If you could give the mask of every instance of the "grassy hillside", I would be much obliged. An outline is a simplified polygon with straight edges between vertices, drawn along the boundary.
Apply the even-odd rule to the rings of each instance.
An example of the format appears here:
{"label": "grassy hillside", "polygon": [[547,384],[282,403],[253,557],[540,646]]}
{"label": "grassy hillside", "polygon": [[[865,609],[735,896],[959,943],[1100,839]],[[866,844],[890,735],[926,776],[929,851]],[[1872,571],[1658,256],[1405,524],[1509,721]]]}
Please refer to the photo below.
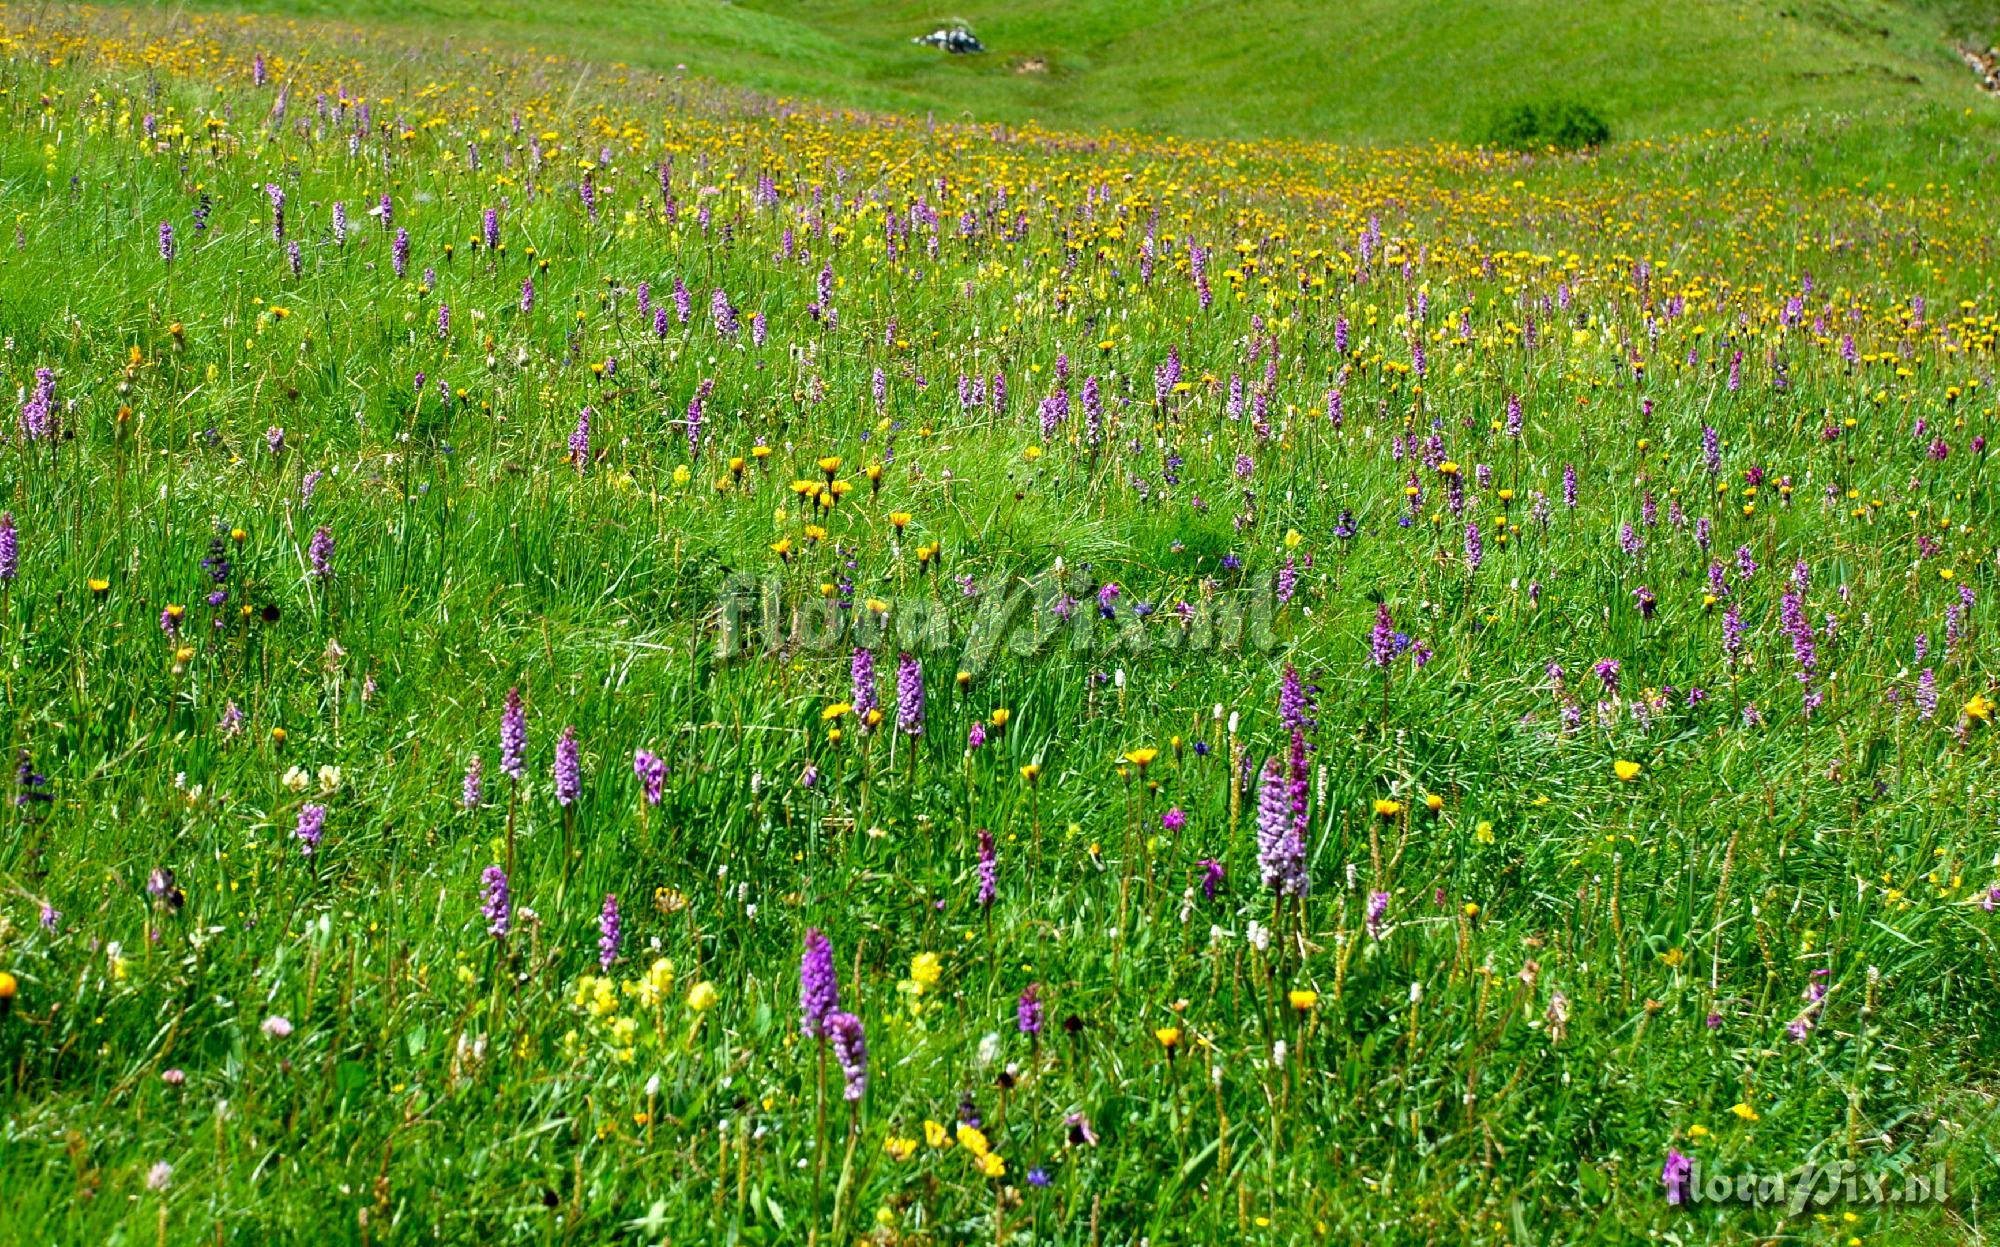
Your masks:
{"label": "grassy hillside", "polygon": [[[2000,1169],[2000,490],[1999,122],[1927,67],[1920,42],[1745,11],[1740,29],[1826,49],[1821,80],[1699,7],[1671,29],[1417,38],[1414,17],[1290,38],[1278,10],[1151,10],[1151,40],[1107,4],[1077,10],[1095,40],[1047,81],[913,58],[897,11],[570,4],[531,22],[332,22],[0,6],[0,654],[0,1243],[180,1247],[961,1247],[1906,1246],[1993,1242]],[[1497,97],[1583,82],[1633,131],[1881,99],[1867,122],[1821,117],[1549,159],[1478,149],[1076,134],[782,106],[670,66],[839,97],[864,29],[866,97],[1024,113],[1070,91],[1061,120],[1421,135]],[[668,65],[659,73],[517,50],[499,34]],[[1045,37],[1051,7],[987,25],[1003,49]],[[1344,78],[1277,48],[1343,48]]]}
{"label": "grassy hillside", "polygon": [[[954,9],[914,0],[605,0],[599,3],[453,0],[248,0],[225,8],[340,18],[432,36],[444,31],[652,68],[680,66],[724,82],[864,107],[1082,127],[1135,127],[1202,136],[1269,135],[1376,141],[1458,137],[1495,105],[1555,93],[1575,95],[1603,109],[1620,135],[1651,136],[1829,110],[1884,110],[1928,102],[1990,108],[1949,48],[1952,34],[1996,27],[1993,0],[1625,0],[1581,5],[1559,0],[1505,0],[1471,7],[1448,0],[1358,0],[1333,6],[1310,0],[970,0]],[[908,41],[953,18],[970,23],[992,50],[985,56],[949,57]]]}

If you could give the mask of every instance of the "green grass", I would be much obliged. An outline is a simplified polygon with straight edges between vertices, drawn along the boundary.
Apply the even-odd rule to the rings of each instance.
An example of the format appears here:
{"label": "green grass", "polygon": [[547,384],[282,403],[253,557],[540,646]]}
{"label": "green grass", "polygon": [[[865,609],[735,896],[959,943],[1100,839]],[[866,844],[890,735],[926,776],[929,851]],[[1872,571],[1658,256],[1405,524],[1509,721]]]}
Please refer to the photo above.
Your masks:
{"label": "green grass", "polygon": [[[1,506],[20,558],[0,565],[0,1006],[0,1243],[949,1244],[1986,1242],[2000,1176],[1992,1055],[2000,1038],[1999,506],[1987,475],[1999,440],[2000,282],[1991,115],[1948,96],[1549,156],[1032,132],[786,106],[674,72],[653,74],[399,28],[11,7],[0,12]],[[1667,1202],[1661,1167],[1677,1152],[1730,1175],[1849,1160],[1871,1174],[1948,1169],[1943,1202],[1787,1209]],[[863,1094],[800,1028],[798,966],[816,927],[869,1048]],[[734,23],[749,48],[807,29],[743,7],[632,18]],[[882,722],[864,735],[854,713],[853,645],[873,647]],[[527,700],[521,777],[503,775],[508,692]],[[921,660],[922,732],[906,732],[900,652]],[[484,877],[504,864],[513,908],[496,937]],[[1287,671],[1311,687],[1310,725],[1285,722]],[[854,623],[821,642],[807,626],[829,595]],[[800,612],[768,628],[741,575]],[[668,763],[657,805],[634,772],[639,749]],[[1265,866],[1304,870],[1308,896],[1275,897]],[[616,960],[599,961],[605,897],[622,909]],[[1249,598],[1246,643],[1205,641]],[[733,616],[771,649],[725,653]],[[1017,1024],[1031,984],[1046,1009],[1037,1037]],[[980,831],[998,854],[981,899]]]}
{"label": "green grass", "polygon": [[[1898,112],[1923,103],[1994,111],[1950,49],[1950,35],[1995,27],[1996,6],[1984,0],[1948,6],[1877,0],[1624,0],[1589,4],[1536,0],[1469,5],[1450,0],[1360,0],[1335,5],[1296,0],[1256,5],[1194,0],[1022,0],[945,10],[927,4],[808,0],[611,0],[602,4],[253,0],[232,10],[363,20],[429,38],[504,39],[556,52],[656,69],[678,66],[732,85],[840,104],[937,116],[1222,137],[1273,136],[1356,142],[1465,138],[1497,107],[1554,94],[1575,96],[1603,111],[1618,137],[1641,138],[1831,113]],[[950,17],[968,21],[991,49],[985,56],[950,57],[908,42]],[[1046,72],[1021,72],[1033,60]]]}

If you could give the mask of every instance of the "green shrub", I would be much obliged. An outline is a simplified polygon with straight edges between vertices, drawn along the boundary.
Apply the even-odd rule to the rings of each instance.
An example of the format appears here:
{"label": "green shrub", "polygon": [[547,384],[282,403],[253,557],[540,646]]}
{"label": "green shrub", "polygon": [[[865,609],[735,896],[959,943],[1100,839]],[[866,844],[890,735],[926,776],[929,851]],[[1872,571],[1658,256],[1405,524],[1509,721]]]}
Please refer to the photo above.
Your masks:
{"label": "green shrub", "polygon": [[1596,147],[1608,141],[1611,135],[1609,124],[1596,108],[1568,99],[1516,103],[1494,111],[1474,137],[1482,145],[1519,150],[1526,150],[1551,147],[1562,150],[1577,150]]}

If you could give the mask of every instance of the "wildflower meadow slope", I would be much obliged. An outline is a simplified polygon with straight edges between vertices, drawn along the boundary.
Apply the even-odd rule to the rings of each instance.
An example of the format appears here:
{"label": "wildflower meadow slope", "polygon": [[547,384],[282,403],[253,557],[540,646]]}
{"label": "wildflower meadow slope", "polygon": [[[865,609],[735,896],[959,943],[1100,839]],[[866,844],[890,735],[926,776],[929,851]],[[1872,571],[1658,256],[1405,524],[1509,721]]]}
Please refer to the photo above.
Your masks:
{"label": "wildflower meadow slope", "polygon": [[1986,112],[1756,122],[1565,157],[1437,145],[1376,149],[926,120],[783,101],[705,80],[328,24],[11,4],[0,11],[0,352],[14,408],[0,456],[0,705],[11,776],[0,824],[0,1240],[25,1243],[953,1243],[1982,1241],[1995,1184],[2000,895],[1994,670],[1997,207]]}
{"label": "wildflower meadow slope", "polygon": [[[184,7],[364,21],[372,33],[476,45],[497,40],[563,58],[564,74],[589,77],[603,69],[685,73],[764,92],[922,116],[1060,122],[1072,128],[1136,127],[1163,133],[1232,137],[1248,134],[1381,142],[1467,136],[1491,111],[1543,93],[1573,94],[1603,111],[1620,136],[1656,138],[1762,118],[1960,108],[1978,100],[1954,43],[1986,47],[2000,40],[2000,11],[1988,0],[1829,0],[1788,4],[1615,0],[1585,5],[1562,0],[1345,0],[1338,4],[1168,0],[988,0],[942,10],[909,0],[735,0],[600,0],[423,0],[199,0]],[[983,40],[985,53],[959,56],[911,43],[913,38],[964,22]]]}

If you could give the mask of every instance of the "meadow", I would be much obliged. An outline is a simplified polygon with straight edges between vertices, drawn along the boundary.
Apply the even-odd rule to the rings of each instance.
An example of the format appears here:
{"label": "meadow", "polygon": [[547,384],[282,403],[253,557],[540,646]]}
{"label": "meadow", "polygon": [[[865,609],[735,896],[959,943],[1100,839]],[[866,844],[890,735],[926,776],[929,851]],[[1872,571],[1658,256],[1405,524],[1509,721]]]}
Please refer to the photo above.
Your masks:
{"label": "meadow", "polygon": [[0,1241],[12,1243],[1101,1243],[1982,1242],[2000,1184],[2000,857],[1993,627],[2000,521],[1983,479],[1996,426],[1996,109],[1968,85],[1876,112],[1815,108],[1569,153],[1211,137],[820,105],[675,69],[327,20],[8,4],[0,16],[0,359],[14,392],[0,468],[0,709],[11,766],[0,837]]}
{"label": "meadow", "polygon": [[[1125,128],[1224,139],[1257,136],[1383,143],[1475,138],[1487,112],[1530,95],[1582,93],[1624,137],[1656,138],[1828,112],[1877,114],[1919,106],[1963,107],[1971,94],[1953,43],[2000,44],[2000,7],[1991,0],[1617,0],[1588,5],[1565,0],[1341,0],[989,0],[944,9],[905,0],[609,0],[585,6],[568,0],[198,0],[191,6],[160,6],[153,10],[214,9],[292,18],[364,19],[368,30],[398,39],[481,46],[492,42],[566,59],[580,76],[605,66],[694,75],[778,97],[822,101],[950,121],[1040,122],[1075,129]],[[985,55],[949,56],[910,44],[911,38],[963,21],[989,49]]]}

